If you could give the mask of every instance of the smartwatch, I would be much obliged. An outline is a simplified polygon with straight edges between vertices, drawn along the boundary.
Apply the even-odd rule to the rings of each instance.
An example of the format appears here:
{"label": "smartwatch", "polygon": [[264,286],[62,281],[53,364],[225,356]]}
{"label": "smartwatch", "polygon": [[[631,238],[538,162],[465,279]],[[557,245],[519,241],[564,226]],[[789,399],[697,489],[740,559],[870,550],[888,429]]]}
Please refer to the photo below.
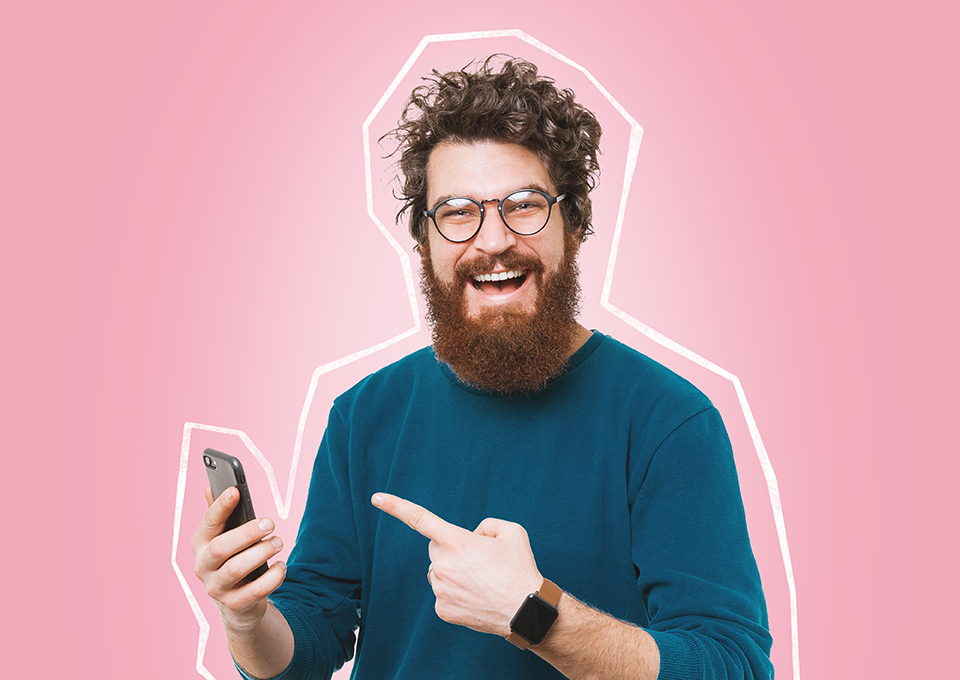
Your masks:
{"label": "smartwatch", "polygon": [[543,583],[538,591],[527,596],[510,623],[511,633],[506,639],[522,650],[532,645],[539,644],[543,640],[558,617],[559,612],[557,606],[563,591],[551,581],[544,579]]}

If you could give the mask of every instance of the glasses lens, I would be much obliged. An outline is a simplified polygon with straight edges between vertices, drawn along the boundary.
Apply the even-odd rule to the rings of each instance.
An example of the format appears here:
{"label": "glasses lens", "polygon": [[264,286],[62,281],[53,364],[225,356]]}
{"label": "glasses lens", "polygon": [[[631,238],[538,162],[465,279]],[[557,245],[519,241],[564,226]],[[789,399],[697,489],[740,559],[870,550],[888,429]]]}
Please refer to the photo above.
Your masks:
{"label": "glasses lens", "polygon": [[511,229],[519,234],[532,234],[537,232],[545,226],[550,216],[550,204],[547,197],[538,191],[530,190],[520,190],[511,194],[504,199],[502,209],[504,219]]}
{"label": "glasses lens", "polygon": [[462,241],[469,240],[478,229],[481,218],[481,208],[479,204],[469,198],[451,198],[441,203],[437,208],[435,214],[436,225],[443,236],[453,241]]}

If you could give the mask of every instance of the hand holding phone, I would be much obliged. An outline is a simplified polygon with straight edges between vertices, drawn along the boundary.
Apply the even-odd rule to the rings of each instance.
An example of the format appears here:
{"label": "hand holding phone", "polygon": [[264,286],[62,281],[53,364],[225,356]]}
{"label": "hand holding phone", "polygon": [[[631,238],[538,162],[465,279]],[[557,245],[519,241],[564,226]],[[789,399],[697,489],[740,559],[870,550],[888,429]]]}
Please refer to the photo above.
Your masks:
{"label": "hand holding phone", "polygon": [[205,591],[219,606],[225,629],[251,630],[251,626],[262,620],[268,609],[267,596],[281,584],[285,576],[287,566],[280,560],[267,569],[266,560],[275,556],[284,546],[279,536],[270,536],[276,527],[270,518],[255,519],[246,478],[240,463],[233,457],[208,448],[204,453],[204,461],[211,484],[205,490],[208,508],[191,541],[191,548],[195,556],[195,575],[203,582]]}
{"label": "hand holding phone", "polygon": [[[245,474],[241,462],[234,457],[208,447],[203,453],[203,458],[214,499],[219,498],[224,491],[231,487],[236,487],[240,495],[239,501],[225,523],[223,534],[233,530],[256,518]],[[253,581],[266,573],[268,566],[265,561],[246,576],[245,581]]]}

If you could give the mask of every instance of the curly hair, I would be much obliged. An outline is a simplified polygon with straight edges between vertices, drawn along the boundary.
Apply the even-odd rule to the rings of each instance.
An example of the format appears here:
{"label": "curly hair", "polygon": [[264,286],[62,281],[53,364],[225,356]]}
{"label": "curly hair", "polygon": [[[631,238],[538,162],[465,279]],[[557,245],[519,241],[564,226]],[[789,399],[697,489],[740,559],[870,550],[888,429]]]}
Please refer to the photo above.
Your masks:
{"label": "curly hair", "polygon": [[463,69],[442,74],[436,70],[422,79],[428,83],[414,89],[404,107],[399,125],[382,137],[396,139],[397,147],[388,157],[400,153],[398,168],[404,179],[398,197],[403,203],[396,217],[398,224],[405,212],[409,211],[409,231],[420,244],[427,238],[427,221],[422,214],[427,208],[427,164],[432,151],[438,144],[486,141],[518,144],[533,152],[541,159],[558,193],[567,193],[566,199],[559,204],[566,228],[582,242],[591,232],[592,209],[589,194],[596,185],[600,171],[598,159],[601,128],[594,114],[576,102],[574,92],[569,89],[558,90],[553,79],[539,75],[535,64],[505,55],[492,55],[479,64],[473,63]]}

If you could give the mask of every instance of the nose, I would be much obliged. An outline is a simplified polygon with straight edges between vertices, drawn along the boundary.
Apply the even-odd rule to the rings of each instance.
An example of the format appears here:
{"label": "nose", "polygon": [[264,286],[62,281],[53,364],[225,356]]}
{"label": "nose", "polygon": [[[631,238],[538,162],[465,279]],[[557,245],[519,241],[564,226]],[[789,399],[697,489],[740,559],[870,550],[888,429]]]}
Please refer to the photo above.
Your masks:
{"label": "nose", "polygon": [[516,234],[506,226],[496,206],[498,200],[494,199],[490,201],[484,201],[485,204],[493,203],[493,207],[487,205],[483,222],[479,231],[472,241],[474,248],[489,255],[496,255],[506,251],[515,246],[517,239]]}

